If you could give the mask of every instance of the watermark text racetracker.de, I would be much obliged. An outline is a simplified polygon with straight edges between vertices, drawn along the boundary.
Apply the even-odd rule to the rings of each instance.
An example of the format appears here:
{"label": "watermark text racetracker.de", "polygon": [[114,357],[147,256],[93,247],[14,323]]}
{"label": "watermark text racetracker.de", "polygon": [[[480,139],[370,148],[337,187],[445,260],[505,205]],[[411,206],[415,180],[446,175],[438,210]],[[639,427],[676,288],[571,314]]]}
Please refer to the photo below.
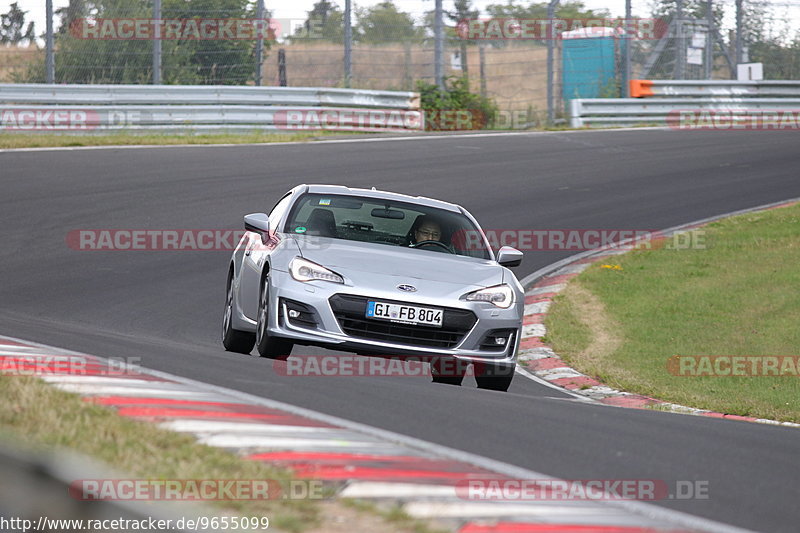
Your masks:
{"label": "watermark text racetracker.de", "polygon": [[681,377],[800,377],[800,356],[792,355],[775,356],[759,355],[742,356],[738,355],[674,355],[667,360],[667,369],[670,374]]}
{"label": "watermark text racetracker.de", "polygon": [[307,479],[290,479],[284,480],[270,479],[107,479],[79,479],[70,483],[68,491],[72,498],[82,501],[250,501],[273,500],[321,500],[331,497],[332,492],[326,489],[323,480]]}
{"label": "watermark text racetracker.de", "polygon": [[61,132],[115,129],[122,127],[129,127],[139,124],[151,124],[159,121],[152,112],[143,111],[87,107],[82,107],[51,109],[20,107],[18,108],[6,108],[0,112],[0,131],[26,132],[48,132],[52,131]]}
{"label": "watermark text racetracker.de", "polygon": [[28,518],[0,516],[0,531],[9,532],[20,531],[24,533],[31,531],[44,532],[67,532],[84,531],[91,533],[130,531],[216,531],[224,530],[247,531],[267,530],[271,522],[267,516],[222,516],[200,516],[163,519],[153,517],[139,518],[116,517],[112,518],[53,518],[46,516],[39,516],[36,520]]}
{"label": "watermark text racetracker.de", "polygon": [[677,130],[696,131],[694,130],[705,131],[709,130],[720,131],[800,131],[800,109],[678,109],[669,112],[666,120],[669,127]]}
{"label": "watermark text racetracker.de", "polygon": [[171,251],[177,250],[190,251],[233,251],[245,233],[245,230],[218,229],[76,229],[67,233],[66,240],[68,247],[74,250],[87,251]]}
{"label": "watermark text racetracker.de", "polygon": [[565,38],[564,33],[576,32],[584,36],[600,35],[608,35],[631,39],[650,40],[662,38],[669,29],[669,24],[665,19],[637,18],[626,19],[620,18],[464,18],[457,23],[455,30],[459,38],[465,40],[556,40]]}
{"label": "watermark text racetracker.de", "polygon": [[423,130],[425,121],[424,111],[414,110],[388,109],[332,108],[323,109],[302,108],[282,109],[276,111],[273,116],[273,122],[278,129],[291,130],[316,130],[376,132],[393,131]]}
{"label": "watermark text racetracker.de", "polygon": [[[496,250],[504,246],[510,246],[523,251],[585,251],[608,247],[625,250],[638,249],[649,249],[657,246],[672,249],[705,249],[706,245],[704,230],[698,230],[667,235],[657,230],[636,229],[488,229],[483,232],[491,247]],[[483,249],[483,238],[478,230],[462,230],[453,235],[453,246],[467,250]]]}
{"label": "watermark text racetracker.de", "polygon": [[[437,375],[453,377],[460,376],[482,376],[499,372],[491,366],[480,362],[473,363],[450,357],[439,357],[433,354],[427,355],[403,355],[365,356],[346,354],[342,355],[293,355],[284,360],[274,360],[273,369],[277,375],[293,377],[432,377],[431,364],[435,367]],[[505,371],[513,373],[513,367],[509,366]]]}
{"label": "watermark text racetracker.de", "polygon": [[168,18],[158,19],[136,18],[97,18],[87,17],[75,19],[69,26],[69,33],[73,38],[89,40],[221,40],[225,41],[266,39],[273,40],[290,36],[297,38],[323,38],[323,21],[318,19],[262,18]]}
{"label": "watermark text racetracker.de", "polygon": [[21,377],[72,376],[128,377],[135,376],[141,376],[143,373],[140,366],[141,358],[137,357],[97,359],[66,355],[37,355],[15,354],[0,356],[0,374],[7,376]]}
{"label": "watermark text racetracker.de", "polygon": [[[706,249],[704,230],[678,233],[668,236],[658,231],[641,229],[486,229],[482,234],[477,230],[458,230],[450,236],[450,243],[455,249],[462,251],[483,250],[487,241],[490,247],[496,250],[503,246],[511,246],[522,251],[582,251],[608,247],[627,249],[662,247],[673,249]],[[243,230],[223,229],[74,229],[66,234],[66,243],[71,250],[85,251],[233,251],[247,231]],[[251,239],[249,246],[251,250],[256,248],[268,250],[278,245],[283,237],[273,231],[267,240]],[[306,246],[324,249],[329,243],[328,239],[313,235],[302,235]]]}
{"label": "watermark text racetracker.de", "polygon": [[518,501],[613,501],[632,500],[641,501],[709,499],[709,480],[678,480],[673,483],[659,479],[583,479],[579,480],[490,478],[482,479],[461,480],[456,485],[456,493],[459,498],[467,500]]}

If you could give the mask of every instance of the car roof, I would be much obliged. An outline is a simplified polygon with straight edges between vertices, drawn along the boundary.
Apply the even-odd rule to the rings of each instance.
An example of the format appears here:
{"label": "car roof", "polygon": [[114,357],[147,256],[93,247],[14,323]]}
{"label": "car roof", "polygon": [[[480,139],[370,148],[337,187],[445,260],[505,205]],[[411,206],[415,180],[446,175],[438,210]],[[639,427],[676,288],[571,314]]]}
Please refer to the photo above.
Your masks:
{"label": "car roof", "polygon": [[431,207],[459,213],[464,211],[459,205],[421,196],[413,196],[374,189],[352,188],[339,185],[308,184],[305,192],[320,194],[334,194],[366,197],[403,202]]}

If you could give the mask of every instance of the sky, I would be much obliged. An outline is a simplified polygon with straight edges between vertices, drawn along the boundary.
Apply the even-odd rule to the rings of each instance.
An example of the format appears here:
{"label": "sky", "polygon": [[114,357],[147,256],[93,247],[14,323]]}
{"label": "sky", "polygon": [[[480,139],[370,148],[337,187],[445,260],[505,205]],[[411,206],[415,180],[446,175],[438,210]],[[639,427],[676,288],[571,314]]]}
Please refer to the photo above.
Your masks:
{"label": "sky", "polygon": [[[305,20],[308,11],[312,8],[316,0],[265,0],[266,8],[271,10],[274,18],[296,18]],[[788,25],[795,32],[800,26],[800,0],[768,0],[772,7],[770,18]],[[28,12],[26,20],[35,20],[37,34],[43,33],[45,28],[45,0],[16,0],[22,10]],[[393,0],[399,9],[412,14],[417,20],[421,20],[424,13],[434,8],[434,0]],[[624,16],[625,0],[582,0],[588,9],[608,9],[613,17]],[[651,10],[651,3],[655,0],[632,0],[634,16],[647,17]],[[727,16],[724,25],[729,27],[733,25],[733,17],[735,0],[713,0],[725,4]],[[484,14],[487,5],[504,3],[508,0],[473,0],[473,5]],[[379,3],[383,0],[353,0],[353,6],[368,7]],[[12,0],[0,0],[0,13],[7,13]],[[53,0],[55,9],[67,5],[69,0]],[[444,9],[452,8],[452,0],[444,0]],[[331,0],[343,8],[345,0]],[[517,0],[517,3],[527,4],[531,0]]]}

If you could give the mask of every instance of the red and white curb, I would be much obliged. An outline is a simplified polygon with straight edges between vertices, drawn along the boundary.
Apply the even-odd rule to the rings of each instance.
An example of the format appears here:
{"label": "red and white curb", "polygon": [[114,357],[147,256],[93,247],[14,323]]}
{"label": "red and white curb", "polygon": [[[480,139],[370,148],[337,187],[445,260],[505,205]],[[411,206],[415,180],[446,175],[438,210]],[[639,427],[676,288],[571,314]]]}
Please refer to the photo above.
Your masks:
{"label": "red and white curb", "polygon": [[[752,417],[727,414],[684,406],[641,395],[621,391],[604,385],[595,379],[579,372],[568,365],[548,346],[542,342],[546,329],[543,322],[554,297],[565,288],[568,282],[594,263],[612,256],[627,253],[627,249],[620,249],[624,243],[578,254],[535,272],[522,281],[525,290],[525,313],[518,360],[523,374],[527,372],[545,382],[580,396],[608,405],[644,409],[656,409],[671,412],[800,428],[800,424]],[[800,199],[794,199],[729,213],[665,230],[659,233],[665,237],[692,230],[714,221],[736,215],[785,207],[797,203]]]}
{"label": "red and white curb", "polygon": [[657,533],[685,531],[744,532],[738,528],[637,501],[556,500],[552,501],[498,501],[468,500],[456,490],[457,484],[472,479],[553,481],[552,477],[472,454],[256,396],[140,367],[123,369],[102,358],[0,336],[0,367],[38,376],[58,388],[81,395],[85,401],[112,407],[122,416],[147,421],[170,430],[195,436],[203,444],[224,448],[244,458],[288,469],[298,478],[319,480],[336,490],[337,497],[370,499],[389,505],[397,505],[409,515],[422,519],[436,519],[438,524],[460,533],[523,533],[546,532],[575,533]]}

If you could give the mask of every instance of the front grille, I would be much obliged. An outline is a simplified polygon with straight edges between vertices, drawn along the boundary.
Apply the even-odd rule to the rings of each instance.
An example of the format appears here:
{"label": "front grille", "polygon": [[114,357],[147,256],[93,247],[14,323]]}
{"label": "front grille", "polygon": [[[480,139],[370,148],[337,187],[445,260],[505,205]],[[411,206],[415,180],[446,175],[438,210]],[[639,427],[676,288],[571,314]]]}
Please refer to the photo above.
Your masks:
{"label": "front grille", "polygon": [[[363,339],[432,348],[452,348],[457,346],[478,320],[471,311],[451,308],[444,308],[442,327],[393,323],[388,321],[370,319],[365,317],[368,297],[336,294],[329,299],[334,314],[342,330],[348,335]],[[414,305],[421,305],[414,303],[379,299],[391,303]]]}

